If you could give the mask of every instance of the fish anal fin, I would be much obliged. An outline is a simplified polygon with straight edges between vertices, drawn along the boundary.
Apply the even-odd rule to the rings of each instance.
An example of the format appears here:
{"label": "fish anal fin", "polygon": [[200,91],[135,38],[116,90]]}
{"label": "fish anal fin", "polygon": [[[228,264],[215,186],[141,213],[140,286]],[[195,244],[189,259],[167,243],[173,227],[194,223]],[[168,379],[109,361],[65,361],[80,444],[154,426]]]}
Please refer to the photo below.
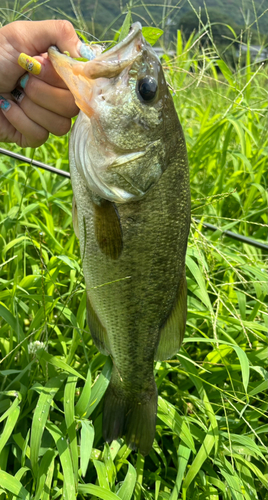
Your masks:
{"label": "fish anal fin", "polygon": [[93,341],[96,346],[101,353],[107,356],[110,354],[110,349],[109,342],[106,329],[102,324],[97,315],[94,309],[91,304],[90,300],[87,293],[87,321]]}
{"label": "fish anal fin", "polygon": [[173,308],[169,316],[160,331],[160,338],[155,357],[155,359],[161,361],[170,358],[178,352],[184,337],[187,311],[187,285],[185,272],[179,284],[176,300]]}
{"label": "fish anal fin", "polygon": [[102,253],[114,260],[117,260],[121,255],[123,248],[123,237],[122,230],[118,213],[114,203],[106,200],[101,200],[99,204],[94,203],[94,226],[96,239]]}
{"label": "fish anal fin", "polygon": [[79,229],[78,220],[77,207],[74,195],[73,197],[72,204],[72,214],[73,226],[75,234],[79,240]]}

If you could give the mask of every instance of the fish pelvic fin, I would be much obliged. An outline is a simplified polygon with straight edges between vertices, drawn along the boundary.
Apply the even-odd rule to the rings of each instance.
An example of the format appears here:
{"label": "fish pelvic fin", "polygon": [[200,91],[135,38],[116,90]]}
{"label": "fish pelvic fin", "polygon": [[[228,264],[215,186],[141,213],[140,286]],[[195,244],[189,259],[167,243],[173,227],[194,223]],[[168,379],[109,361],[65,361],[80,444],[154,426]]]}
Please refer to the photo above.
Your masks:
{"label": "fish pelvic fin", "polygon": [[109,443],[115,439],[124,436],[127,444],[132,450],[138,450],[144,456],[148,455],[152,447],[155,434],[156,419],[157,413],[157,387],[153,379],[150,389],[147,393],[143,392],[139,394],[135,393],[125,393],[120,386],[118,388],[118,381],[113,380],[113,374],[111,381],[104,398],[103,423],[103,438]]}
{"label": "fish pelvic fin", "polygon": [[155,360],[164,361],[162,360],[168,359],[175,355],[179,350],[182,343],[185,331],[187,310],[187,286],[185,270],[180,282],[172,310],[166,321],[160,330],[160,338],[155,357]]}
{"label": "fish pelvic fin", "polygon": [[75,234],[78,239],[80,238],[79,231],[79,227],[77,211],[77,207],[74,195],[73,197],[72,204],[72,212],[73,226]]}

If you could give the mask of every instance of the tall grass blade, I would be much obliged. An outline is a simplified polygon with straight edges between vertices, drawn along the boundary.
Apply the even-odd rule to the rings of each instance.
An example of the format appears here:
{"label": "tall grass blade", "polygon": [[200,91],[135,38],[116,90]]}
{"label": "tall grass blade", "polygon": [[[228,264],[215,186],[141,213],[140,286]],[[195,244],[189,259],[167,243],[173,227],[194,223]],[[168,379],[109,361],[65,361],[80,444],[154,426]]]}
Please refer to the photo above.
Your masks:
{"label": "tall grass blade", "polygon": [[49,380],[45,386],[40,389],[41,393],[36,407],[34,413],[31,431],[30,448],[30,454],[31,464],[36,478],[38,474],[38,460],[41,443],[42,436],[44,431],[52,401],[55,395],[62,385],[65,379],[65,375],[59,375]]}
{"label": "tall grass blade", "polygon": [[80,460],[82,476],[84,477],[86,474],[92,450],[95,432],[94,434],[94,428],[88,421],[84,420],[81,421],[82,426],[81,431],[80,457]]}
{"label": "tall grass blade", "polygon": [[52,436],[56,444],[58,451],[63,473],[64,483],[63,488],[64,492],[64,497],[68,500],[74,500],[76,497],[75,476],[70,452],[67,441],[63,434],[57,426],[51,422],[47,422],[46,427]]}

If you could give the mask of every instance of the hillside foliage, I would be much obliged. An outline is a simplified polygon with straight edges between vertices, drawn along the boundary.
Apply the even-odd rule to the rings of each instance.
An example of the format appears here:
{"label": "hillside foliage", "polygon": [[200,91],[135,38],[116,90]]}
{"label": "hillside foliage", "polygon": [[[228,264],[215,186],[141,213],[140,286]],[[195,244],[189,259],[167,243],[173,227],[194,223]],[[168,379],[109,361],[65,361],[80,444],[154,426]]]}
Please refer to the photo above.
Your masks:
{"label": "hillside foliage", "polygon": [[[212,21],[209,17],[213,16],[213,22],[228,24],[235,29],[238,36],[243,32],[250,29],[251,36],[259,43],[264,39],[267,43],[268,7],[267,0],[245,0],[241,1],[233,0],[206,0],[205,4],[202,0],[165,0],[161,1],[149,0],[133,0],[129,2],[125,0],[80,0],[76,3],[72,0],[39,0],[35,1],[17,0],[0,0],[0,19],[11,21],[17,16],[30,16],[32,20],[69,17],[78,27],[87,30],[95,36],[103,38],[106,33],[110,38],[113,34],[114,30],[119,29],[122,24],[125,14],[130,6],[134,22],[140,20],[143,25],[151,25],[158,26],[164,29],[168,38],[167,42],[175,41],[177,29],[181,26],[182,20],[186,30],[186,36],[188,37],[193,18],[197,19],[200,15],[200,8],[203,12],[202,19],[206,23]],[[186,13],[190,15],[189,26],[185,25],[187,18]]]}

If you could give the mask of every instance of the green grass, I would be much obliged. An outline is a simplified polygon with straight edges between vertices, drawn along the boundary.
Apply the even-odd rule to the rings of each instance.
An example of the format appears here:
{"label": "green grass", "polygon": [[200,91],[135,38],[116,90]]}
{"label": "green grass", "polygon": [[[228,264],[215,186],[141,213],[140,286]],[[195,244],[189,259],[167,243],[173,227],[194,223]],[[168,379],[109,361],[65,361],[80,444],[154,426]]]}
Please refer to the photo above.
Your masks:
{"label": "green grass", "polygon": [[[193,216],[218,226],[220,230],[213,234],[193,222],[187,255],[188,313],[186,334],[182,349],[173,359],[155,365],[155,375],[159,393],[158,417],[154,447],[146,459],[127,449],[123,439],[104,446],[102,435],[102,397],[109,382],[112,362],[95,349],[86,322],[86,297],[78,243],[72,228],[71,205],[72,193],[69,181],[3,156],[0,157],[0,351],[0,499],[80,499],[165,500],[247,500],[267,498],[267,400],[264,395],[267,388],[267,294],[266,259],[261,250],[225,237],[222,232],[228,229],[264,242],[267,232],[267,195],[265,189],[265,171],[267,167],[267,67],[252,63],[233,72],[218,57],[216,47],[200,51],[198,35],[185,45],[179,36],[176,59],[165,58],[167,76],[174,91],[174,99],[186,136],[190,163]],[[13,149],[62,169],[68,170],[68,137],[60,138],[51,137],[45,145],[34,151]]]}

